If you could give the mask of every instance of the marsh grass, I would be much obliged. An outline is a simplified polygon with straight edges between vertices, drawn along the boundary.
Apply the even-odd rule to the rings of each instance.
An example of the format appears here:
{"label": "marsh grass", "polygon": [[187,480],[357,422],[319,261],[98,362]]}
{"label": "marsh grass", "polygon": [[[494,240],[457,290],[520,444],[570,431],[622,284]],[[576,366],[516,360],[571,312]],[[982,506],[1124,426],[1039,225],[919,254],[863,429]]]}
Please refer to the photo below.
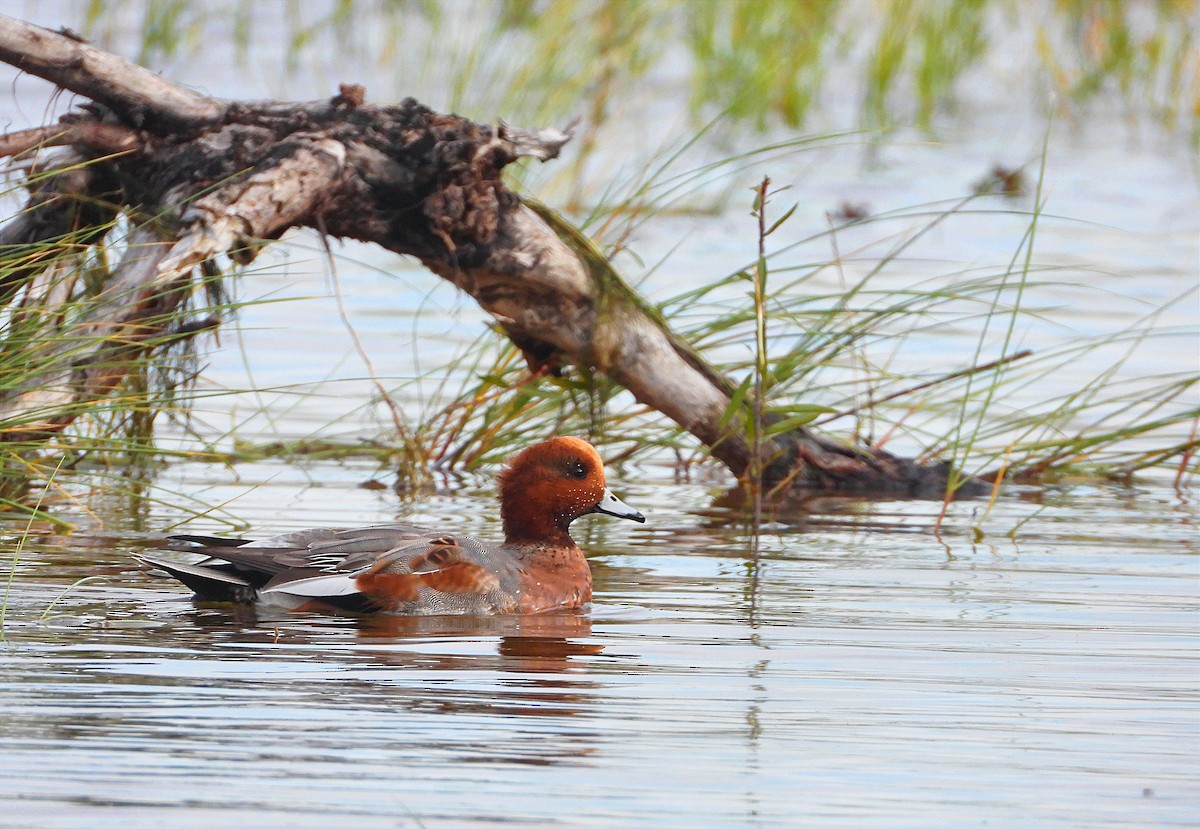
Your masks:
{"label": "marsh grass", "polygon": [[[556,202],[581,201],[585,172],[610,128],[621,130],[632,113],[643,119],[645,85],[670,86],[695,130],[721,113],[731,136],[750,130],[811,129],[814,112],[848,103],[863,128],[877,131],[914,122],[931,133],[956,106],[960,87],[975,73],[1008,70],[1002,94],[1050,104],[1065,120],[1082,120],[1087,107],[1116,93],[1128,111],[1197,137],[1200,76],[1196,63],[1198,0],[1137,3],[1072,0],[1031,4],[1014,0],[799,2],[792,0],[728,0],[690,3],[661,0],[512,0],[445,4],[432,2],[378,3],[365,0],[284,4],[284,11],[245,0],[201,4],[174,0],[91,0],[80,22],[83,32],[109,47],[132,19],[140,21],[140,62],[154,66],[203,51],[214,38],[233,41],[239,59],[248,63],[252,40],[258,55],[274,54],[282,73],[337,72],[326,56],[354,54],[374,68],[368,85],[374,101],[411,95],[433,106],[489,122],[501,112],[509,122],[540,126],[582,118],[573,160],[542,175],[565,184]],[[365,79],[331,76],[329,91],[339,82]],[[262,44],[264,31],[283,32]]]}
{"label": "marsh grass", "polygon": [[[81,503],[80,493],[60,484],[70,471],[105,475],[114,492],[133,487],[171,453],[155,444],[156,421],[172,417],[184,422],[195,395],[194,382],[201,371],[194,339],[237,312],[241,305],[230,299],[225,288],[226,275],[212,263],[195,272],[184,302],[167,314],[138,321],[141,345],[133,350],[121,346],[103,354],[95,350],[94,324],[124,300],[102,293],[117,264],[128,251],[136,224],[155,221],[154,217],[124,215],[107,224],[82,228],[61,238],[0,250],[0,284],[14,285],[0,311],[0,389],[7,407],[14,399],[23,401],[0,422],[0,505],[11,512],[29,515],[60,529],[68,526],[48,512],[47,506],[66,501]],[[83,365],[95,370],[116,372],[120,377],[114,388],[89,395],[75,394]],[[0,203],[15,202],[22,196],[13,188],[0,194]],[[39,481],[43,483],[32,506],[24,492]],[[42,184],[50,172],[34,172],[25,184]],[[111,344],[120,344],[122,332],[116,331]],[[183,453],[191,457],[203,451],[193,448]],[[61,433],[55,424],[71,421]]]}
{"label": "marsh grass", "polygon": [[[1069,0],[1044,7],[1042,18],[1019,14],[1003,0],[934,4],[898,0],[869,4],[728,2],[695,4],[516,0],[474,7],[477,19],[462,27],[462,8],[431,3],[370,5],[348,0],[328,6],[289,5],[287,56],[291,70],[316,49],[361,49],[382,64],[394,59],[406,93],[477,116],[539,124],[585,115],[568,172],[525,171],[516,178],[551,186],[558,175],[571,181],[565,202],[609,256],[630,256],[637,231],[656,216],[724,212],[771,163],[834,144],[879,142],[885,127],[911,118],[931,130],[964,76],[1003,49],[1033,37],[1061,106],[1082,106],[1115,86],[1132,110],[1144,99],[1154,117],[1172,125],[1194,119],[1197,77],[1189,63],[1197,4],[1187,0],[1142,6]],[[1191,336],[1157,324],[1163,312],[1196,299],[1184,294],[1115,336],[1077,338],[1018,360],[1017,326],[1046,313],[1024,299],[1058,283],[1056,269],[1039,266],[1035,253],[1040,197],[1009,263],[948,272],[898,287],[892,276],[922,237],[967,212],[1010,216],[1020,211],[972,197],[875,215],[853,225],[879,233],[860,249],[842,250],[845,226],[835,224],[767,251],[765,203],[758,204],[760,226],[747,234],[747,264],[726,275],[707,275],[654,308],[757,401],[753,435],[812,420],[866,446],[900,445],[927,460],[949,459],[967,474],[997,472],[1034,481],[1082,473],[1121,477],[1146,469],[1195,470],[1196,434],[1180,427],[1197,420],[1194,371],[1118,379],[1117,369],[1148,340]],[[68,470],[109,470],[111,485],[135,493],[165,457],[233,464],[264,457],[372,457],[415,493],[433,470],[473,469],[496,463],[517,447],[556,431],[589,435],[617,462],[667,455],[685,470],[705,462],[694,442],[605,378],[568,366],[559,374],[532,374],[516,349],[494,330],[485,333],[453,359],[395,387],[376,374],[370,353],[357,349],[386,417],[379,438],[349,444],[320,437],[255,440],[190,431],[187,412],[207,393],[253,396],[261,390],[198,391],[195,337],[243,307],[227,293],[228,273],[198,273],[190,303],[162,323],[164,334],[112,395],[49,407],[0,428],[14,432],[41,418],[79,416],[61,439],[0,444],[8,509],[47,517],[44,499],[74,499],[69,487],[46,486],[33,504],[19,492],[32,481],[55,481]],[[127,222],[108,227],[105,245],[84,245],[82,233],[4,254],[2,268],[50,257],[56,262],[0,316],[0,389],[71,363],[87,345],[69,335],[71,321],[86,314],[130,230]],[[649,78],[690,88],[692,128],[686,141],[610,175],[587,173],[607,126],[624,124],[619,105]],[[218,26],[231,25],[241,49],[254,37],[255,8],[239,0],[226,7],[153,0],[143,7],[143,60],[152,64],[198,47]],[[802,125],[846,66],[862,80],[859,122],[875,129],[819,133],[733,153],[713,153],[726,137],[747,129]],[[953,325],[980,330],[973,354],[933,370],[904,363],[905,348]],[[93,0],[84,30],[101,36],[132,10],[130,2]],[[1114,345],[1127,348],[1093,378],[1070,385],[1053,378]],[[169,450],[155,444],[156,423],[172,417],[197,448]],[[1010,403],[1044,388],[1068,389],[1031,405]],[[194,514],[220,508],[195,502]]]}
{"label": "marsh grass", "polygon": [[[1196,441],[1173,439],[1200,411],[1188,402],[1200,379],[1194,370],[1120,379],[1124,362],[1150,341],[1190,343],[1194,331],[1157,324],[1163,313],[1195,301],[1195,290],[1186,291],[1115,334],[1067,337],[1059,344],[1033,351],[1017,345],[1016,332],[1032,322],[1043,324],[1052,312],[1024,298],[1076,284],[1056,267],[1038,266],[1034,249],[1040,211],[1035,208],[1009,262],[992,267],[950,272],[898,289],[889,270],[905,267],[905,253],[931,230],[969,212],[974,220],[991,212],[974,196],[944,205],[927,205],[874,217],[865,224],[906,224],[907,231],[888,235],[884,252],[855,251],[831,261],[787,262],[802,246],[839,235],[836,226],[770,253],[763,246],[748,266],[660,302],[656,311],[738,383],[738,395],[764,403],[773,420],[748,422],[751,437],[816,421],[868,446],[908,445],[926,461],[951,460],[967,474],[1042,480],[1080,474],[1123,478],[1136,470],[1190,465]],[[515,447],[563,430],[591,437],[615,462],[673,453],[682,468],[704,462],[690,439],[605,379],[567,366],[559,375],[531,373],[518,352],[497,333],[489,332],[432,375],[440,377],[415,427],[425,460],[439,469],[472,468],[497,462]],[[955,326],[977,331],[975,346],[960,364],[942,360],[936,370],[905,368],[902,355],[907,347]],[[767,221],[759,193],[755,208],[760,244],[791,215]],[[1093,378],[1074,381],[1078,364],[1103,365]],[[619,210],[625,221],[643,221],[642,213]],[[626,234],[619,221],[605,226],[618,238]],[[829,287],[830,270],[842,275],[836,290]],[[1012,217],[1011,207],[995,211],[996,216]],[[856,264],[859,277],[848,278],[847,270]],[[1093,357],[1120,348],[1110,359]]]}
{"label": "marsh grass", "polygon": [[[1150,339],[1189,338],[1193,332],[1158,325],[1165,311],[1195,301],[1195,290],[1184,293],[1115,334],[1071,339],[1028,355],[1015,349],[1014,330],[1049,313],[1023,299],[1064,285],[1057,268],[1038,267],[1033,247],[1041,209],[1035,208],[1009,262],[992,267],[950,272],[899,288],[890,270],[906,267],[905,255],[931,230],[969,212],[977,219],[988,199],[974,196],[942,205],[924,205],[862,220],[855,230],[879,226],[877,240],[856,250],[841,251],[837,225],[768,251],[767,238],[791,218],[791,210],[768,213],[774,194],[763,181],[754,199],[747,266],[669,297],[654,306],[682,336],[713,360],[756,403],[751,438],[812,421],[863,445],[882,447],[894,442],[916,447],[924,460],[952,459],[964,472],[1038,481],[1083,474],[1122,478],[1144,469],[1194,470],[1196,436],[1178,438],[1200,414],[1189,402],[1200,382],[1196,372],[1180,371],[1128,378],[1120,370]],[[159,464],[181,458],[231,464],[269,457],[325,459],[368,456],[398,475],[402,490],[416,496],[435,471],[471,470],[496,464],[520,446],[554,433],[581,433],[602,446],[611,463],[671,456],[682,470],[707,462],[690,438],[603,376],[568,366],[557,374],[531,372],[517,349],[491,329],[461,349],[459,356],[397,387],[376,376],[367,355],[359,348],[390,425],[376,439],[347,443],[320,438],[249,442],[227,435],[194,433],[194,448],[165,450],[154,443],[155,421],[167,416],[186,427],[189,408],[209,393],[193,385],[199,369],[192,336],[158,342],[114,395],[70,404],[78,417],[69,432],[51,442],[3,443],[8,479],[19,488],[43,480],[35,502],[9,494],[7,508],[52,521],[53,502],[82,503],[80,495],[60,483],[71,471],[96,475],[115,491],[237,524],[222,509],[149,484]],[[13,384],[28,371],[46,372],[50,357],[29,358],[74,316],[84,312],[101,280],[68,275],[82,263],[94,269],[119,259],[122,233],[114,233],[112,248],[83,256],[67,247],[57,272],[66,283],[23,295],[6,316],[0,377]],[[627,191],[650,212],[623,206],[592,220],[618,240],[666,201],[709,186],[707,175],[673,174]],[[980,331],[966,363],[922,370],[903,365],[903,350],[950,325]],[[228,297],[223,273],[198,274],[193,300],[163,327],[170,329],[189,319],[228,318],[244,304]],[[1121,350],[1094,377],[1046,398],[1044,390],[1068,388],[1054,377],[1105,349]],[[804,260],[803,253],[824,240],[836,258]],[[66,293],[70,298],[54,310],[37,303]],[[74,348],[45,353],[73,360]]]}

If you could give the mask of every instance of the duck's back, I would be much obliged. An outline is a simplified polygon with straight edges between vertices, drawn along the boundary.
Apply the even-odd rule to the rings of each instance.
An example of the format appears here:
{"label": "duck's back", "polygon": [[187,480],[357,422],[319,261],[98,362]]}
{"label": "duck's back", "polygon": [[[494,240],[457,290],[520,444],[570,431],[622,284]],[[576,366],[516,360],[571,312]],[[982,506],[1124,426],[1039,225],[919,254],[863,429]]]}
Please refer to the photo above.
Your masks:
{"label": "duck's back", "polygon": [[518,557],[507,546],[492,546],[466,535],[439,533],[407,524],[386,524],[352,529],[312,528],[254,541],[193,536],[176,537],[177,548],[206,553],[211,557],[192,566],[153,557],[142,557],[176,576],[203,598],[228,601],[258,600],[291,608],[323,604],[354,611],[380,611],[408,615],[498,613],[511,612],[516,608],[522,584]]}

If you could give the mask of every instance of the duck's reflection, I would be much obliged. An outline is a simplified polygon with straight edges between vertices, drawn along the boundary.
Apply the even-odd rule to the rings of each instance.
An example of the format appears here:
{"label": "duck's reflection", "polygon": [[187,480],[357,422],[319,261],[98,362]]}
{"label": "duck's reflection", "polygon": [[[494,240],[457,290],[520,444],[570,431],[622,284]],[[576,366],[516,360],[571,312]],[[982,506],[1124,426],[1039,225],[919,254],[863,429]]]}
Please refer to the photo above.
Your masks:
{"label": "duck's reflection", "polygon": [[592,620],[586,612],[576,610],[525,616],[398,616],[381,614],[365,616],[328,616],[290,613],[253,606],[222,603],[197,603],[190,620],[208,637],[217,634],[240,645],[259,644],[283,649],[345,646],[342,632],[351,626],[355,632],[354,654],[366,656],[375,662],[399,668],[456,671],[496,671],[505,673],[570,674],[580,668],[580,659],[602,654],[605,645],[592,641]]}
{"label": "duck's reflection", "polygon": [[[359,641],[365,643],[401,643],[407,639],[436,637],[467,638],[497,638],[496,654],[455,655],[448,658],[446,669],[488,668],[509,672],[561,673],[572,670],[574,657],[599,655],[604,649],[603,645],[584,640],[592,634],[591,618],[581,611],[524,616],[463,617],[449,616],[406,617],[402,616],[369,616],[359,620]],[[389,649],[374,652],[389,663],[396,655],[404,659],[405,650]],[[429,653],[422,653],[423,658],[428,659]]]}
{"label": "duck's reflection", "polygon": [[[358,650],[377,664],[423,672],[425,677],[410,684],[397,677],[404,701],[418,710],[444,714],[569,719],[593,712],[602,699],[604,683],[598,682],[588,660],[604,651],[604,645],[589,640],[593,629],[590,617],[580,611],[549,615],[485,617],[370,617],[359,620],[358,641],[367,647]],[[554,763],[591,755],[593,746],[572,731],[557,735],[566,739],[556,747],[549,741],[531,752],[528,746],[520,752],[523,762]],[[457,672],[470,680],[445,683],[427,672]],[[512,752],[504,750],[504,760],[514,760]],[[481,644],[486,651],[469,652]]]}
{"label": "duck's reflection", "polygon": [[[443,727],[407,726],[406,746],[426,745],[431,753],[453,750],[461,761],[550,765],[579,762],[596,751],[593,732],[573,721],[595,714],[606,698],[604,673],[597,673],[595,659],[606,647],[592,639],[592,620],[586,612],[576,611],[530,616],[330,616],[278,612],[241,606],[197,605],[191,618],[197,627],[196,639],[209,647],[219,638],[250,658],[275,663],[266,676],[274,688],[280,676],[288,676],[288,695],[300,695],[315,710],[377,712],[380,716],[355,717],[356,722],[395,722],[397,717],[449,716],[455,718]],[[535,718],[541,725],[516,727],[513,718]],[[461,739],[463,716],[477,738]],[[432,742],[422,743],[419,733],[436,734]],[[280,665],[297,665],[295,674],[280,670]]]}

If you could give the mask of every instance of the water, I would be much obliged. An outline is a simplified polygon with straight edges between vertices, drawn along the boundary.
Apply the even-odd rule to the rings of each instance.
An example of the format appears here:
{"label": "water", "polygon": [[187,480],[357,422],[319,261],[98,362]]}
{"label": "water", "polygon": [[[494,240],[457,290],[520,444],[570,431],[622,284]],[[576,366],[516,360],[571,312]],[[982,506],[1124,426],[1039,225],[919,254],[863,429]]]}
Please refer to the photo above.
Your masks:
{"label": "water", "polygon": [[[209,826],[249,820],[287,826],[654,826],[937,825],[1194,825],[1200,798],[1197,700],[1197,509],[1168,490],[1077,489],[1002,500],[991,522],[998,528],[1022,525],[1018,537],[939,543],[930,532],[937,505],[910,502],[825,504],[824,512],[771,525],[755,562],[746,532],[713,505],[711,491],[651,476],[617,488],[651,517],[644,527],[590,517],[578,523],[596,573],[596,601],[590,613],[527,619],[365,620],[196,606],[178,585],[146,576],[124,553],[140,543],[102,538],[64,541],[23,551],[10,600],[8,638],[0,653],[0,794],[3,826]],[[497,530],[482,491],[439,495],[399,515],[434,522],[451,517],[482,536]],[[313,497],[354,496],[352,490],[323,486]],[[948,522],[959,525],[974,506],[960,503]],[[102,576],[59,597],[85,574]]]}
{"label": "water", "polygon": [[[129,556],[184,524],[189,531],[274,533],[307,525],[413,520],[496,539],[499,529],[488,475],[439,480],[437,490],[406,501],[361,483],[392,478],[373,463],[269,460],[227,467],[179,461],[127,481],[86,470],[64,477],[53,511],[78,525],[70,537],[36,532],[18,548],[20,526],[4,528],[0,577],[10,579],[0,666],[0,827],[284,826],[293,827],[621,826],[706,827],[1047,825],[1088,826],[1196,825],[1200,814],[1200,517],[1194,489],[1177,491],[1169,474],[1149,474],[1130,487],[1082,484],[1008,490],[984,519],[985,502],[955,503],[936,532],[939,503],[818,498],[772,515],[757,544],[724,501],[720,477],[683,479],[653,460],[614,472],[612,489],[649,517],[645,525],[585,517],[575,533],[594,566],[597,599],[587,613],[528,619],[360,619],[194,605],[180,585],[145,574]],[[1115,120],[1099,131],[1055,123],[1046,175],[1049,199],[1034,258],[1063,268],[1026,302],[1053,314],[1024,321],[1019,345],[1047,349],[1080,336],[1114,335],[1195,285],[1200,206],[1187,148],[1169,139],[1121,134]],[[307,436],[374,437],[386,419],[371,402],[374,388],[338,316],[316,242],[276,248],[239,285],[239,296],[288,299],[248,308],[208,356],[201,392],[254,388],[257,393],[204,398],[191,427],[218,446]],[[765,172],[804,201],[778,238],[781,247],[823,227],[823,213],[847,199],[881,211],[959,196],[997,160],[1015,164],[1038,155],[1045,123],[1024,110],[991,106],[986,88],[942,142],[896,140],[871,159],[845,143],[746,173],[746,188]],[[389,388],[442,365],[478,332],[484,316],[434,277],[372,249],[349,246],[338,268],[350,320]],[[754,255],[746,204],[719,216],[666,216],[643,227],[634,244],[647,266],[671,254],[641,285],[660,300],[696,278],[736,270]],[[921,241],[880,283],[894,288],[1011,258],[1029,217],[961,216]],[[304,68],[296,79],[260,83],[231,60],[169,66],[167,74],[231,97],[313,97],[314,78],[352,81],[366,72],[348,55],[351,69]],[[1116,378],[1197,367],[1195,295],[1163,315],[1183,336],[1146,342]],[[905,341],[897,362],[936,369],[976,346],[971,326],[935,326]],[[1002,414],[1083,384],[1115,363],[1119,348],[1086,352],[1052,379],[1000,402]],[[839,245],[868,259],[886,252],[886,235],[917,220],[848,231]],[[47,97],[34,81],[3,78],[17,98],[9,117],[42,122]],[[832,255],[826,239],[795,251],[789,261],[824,261]],[[917,427],[890,446],[900,452],[920,447]],[[846,276],[829,270],[812,285],[831,290]],[[161,438],[176,446],[189,434],[165,423]],[[633,279],[648,271],[628,257],[619,263]],[[81,13],[67,2],[55,23]]]}

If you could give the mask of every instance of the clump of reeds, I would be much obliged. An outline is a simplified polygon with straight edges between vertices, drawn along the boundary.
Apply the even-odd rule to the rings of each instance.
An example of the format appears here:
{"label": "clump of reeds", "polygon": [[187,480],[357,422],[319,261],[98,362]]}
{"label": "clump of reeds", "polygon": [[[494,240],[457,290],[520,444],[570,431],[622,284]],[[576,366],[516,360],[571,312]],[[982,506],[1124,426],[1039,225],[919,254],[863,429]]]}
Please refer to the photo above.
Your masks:
{"label": "clump of reeds", "polygon": [[[1195,0],[1136,3],[1065,0],[1028,7],[1005,0],[933,3],[898,0],[863,2],[796,2],[792,0],[729,0],[689,3],[649,3],[636,0],[521,0],[468,4],[339,2],[331,6],[298,3],[283,17],[242,0],[203,4],[98,0],[87,5],[83,20],[65,22],[105,44],[133,18],[141,21],[140,63],[153,63],[203,49],[214,37],[232,40],[239,55],[278,53],[279,69],[291,73],[304,63],[323,67],[325,54],[354,54],[393,71],[395,89],[373,72],[373,97],[414,96],[437,107],[487,121],[502,113],[510,122],[553,123],[584,116],[572,178],[575,186],[600,132],[634,102],[647,79],[673,84],[689,102],[695,127],[723,112],[732,127],[805,129],[825,104],[852,98],[862,127],[876,129],[913,123],[932,130],[940,114],[953,110],[961,88],[973,71],[1008,64],[1017,67],[1003,91],[1058,106],[1075,119],[1094,100],[1114,90],[1127,106],[1173,128],[1182,125],[1195,139],[1200,82],[1194,59],[1200,7]],[[283,35],[263,44],[255,15],[268,15]]]}
{"label": "clump of reeds", "polygon": [[[829,2],[781,0],[730,0],[684,4],[630,0],[512,0],[458,4],[393,4],[346,0],[330,6],[298,4],[277,22],[285,27],[276,47],[281,70],[288,71],[322,53],[354,48],[378,66],[394,66],[407,94],[478,117],[500,112],[537,121],[586,113],[592,125],[600,125],[649,78],[684,67],[694,110],[705,121],[712,106],[745,125],[802,127],[834,83],[853,90],[865,125],[884,126],[913,120],[928,127],[937,113],[952,107],[961,82],[975,68],[1035,48],[1040,90],[1054,92],[1064,106],[1080,107],[1111,88],[1165,122],[1195,118],[1196,0],[1167,0],[1150,4],[1066,0],[1028,7],[1010,0]],[[140,19],[140,63],[171,59],[202,48],[214,37],[229,38],[245,60],[255,37],[252,3],[230,0],[218,5],[112,0],[86,5],[82,19],[66,21],[107,46],[131,19]]]}
{"label": "clump of reeds", "polygon": [[[73,469],[109,469],[115,487],[134,486],[165,454],[154,442],[155,421],[165,416],[185,417],[199,366],[193,346],[196,335],[215,328],[237,308],[224,292],[224,275],[210,264],[197,273],[189,299],[167,316],[144,320],[147,330],[157,332],[135,351],[113,350],[108,358],[97,357],[93,332],[103,306],[102,292],[127,246],[133,219],[122,216],[99,225],[84,225],[63,236],[32,244],[13,244],[0,249],[0,423],[0,512],[29,512],[31,503],[48,504],[74,496],[57,484]],[[76,394],[84,369],[103,372],[111,368],[120,379],[111,387],[92,394]],[[32,188],[43,184],[46,176],[71,174],[71,167],[51,172],[35,172],[23,182]],[[0,203],[17,201],[16,188],[0,192]],[[55,522],[51,514],[33,507],[39,517]]]}

